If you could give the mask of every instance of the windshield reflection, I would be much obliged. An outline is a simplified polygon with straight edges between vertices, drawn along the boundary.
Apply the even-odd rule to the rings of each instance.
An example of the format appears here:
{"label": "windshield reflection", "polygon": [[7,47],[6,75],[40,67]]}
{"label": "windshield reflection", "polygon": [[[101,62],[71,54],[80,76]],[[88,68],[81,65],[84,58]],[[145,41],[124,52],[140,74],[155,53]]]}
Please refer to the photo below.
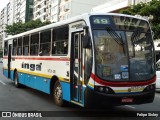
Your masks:
{"label": "windshield reflection", "polygon": [[139,32],[138,34],[136,30],[135,32],[126,32],[126,36],[127,36],[129,52],[130,64],[130,79],[133,80],[143,80],[150,79],[154,74],[154,53],[153,44],[151,40],[152,38],[151,33]]}
{"label": "windshield reflection", "polygon": [[154,74],[154,53],[152,42],[151,34],[143,32],[135,33],[136,31],[131,32],[129,31],[113,31],[116,33],[112,34],[106,30],[94,30],[95,49],[96,51],[96,72],[99,77],[105,80],[112,80],[116,81],[125,80],[132,80],[130,81],[143,80],[150,79]]}
{"label": "windshield reflection", "polygon": [[[99,76],[104,79],[113,80],[120,80],[122,76],[121,69],[122,67],[126,67],[124,68],[128,69],[128,63],[127,56],[125,50],[126,52],[126,46],[125,46],[122,44],[119,43],[124,43],[124,36],[125,38],[124,32],[116,31],[116,36],[113,34],[111,34],[105,30],[94,30],[94,36],[96,51],[96,62],[97,66],[96,69],[98,76]],[[126,70],[124,74],[127,76],[123,76],[123,79],[128,79],[128,70]]]}

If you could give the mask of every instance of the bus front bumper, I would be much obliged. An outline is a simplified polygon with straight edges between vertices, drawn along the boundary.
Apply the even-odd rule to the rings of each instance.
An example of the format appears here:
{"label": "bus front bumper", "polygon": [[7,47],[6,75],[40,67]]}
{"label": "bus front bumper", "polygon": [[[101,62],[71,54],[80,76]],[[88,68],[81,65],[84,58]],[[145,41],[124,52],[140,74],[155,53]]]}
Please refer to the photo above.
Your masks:
{"label": "bus front bumper", "polygon": [[155,90],[144,92],[139,93],[135,93],[131,94],[132,93],[122,94],[108,94],[102,93],[92,90],[88,88],[86,88],[85,97],[87,101],[87,103],[90,102],[95,102],[91,104],[96,105],[114,105],[112,106],[121,105],[132,105],[137,104],[152,103],[154,99],[155,94]]}

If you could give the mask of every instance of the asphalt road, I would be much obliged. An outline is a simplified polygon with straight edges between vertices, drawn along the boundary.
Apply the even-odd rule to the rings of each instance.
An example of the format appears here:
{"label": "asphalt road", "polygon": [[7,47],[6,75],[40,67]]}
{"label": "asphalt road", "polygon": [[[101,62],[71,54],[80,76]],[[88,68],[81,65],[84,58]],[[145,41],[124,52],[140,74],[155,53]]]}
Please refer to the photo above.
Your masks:
{"label": "asphalt road", "polygon": [[[158,114],[159,118],[160,116],[160,93],[156,93],[154,102],[149,104],[137,105],[129,105],[121,106],[110,108],[98,108],[91,110],[87,110],[78,106],[71,104],[66,105],[68,106],[63,107],[59,107],[55,105],[51,96],[49,95],[33,89],[25,87],[23,88],[17,88],[15,87],[13,82],[10,80],[4,77],[2,73],[2,63],[0,63],[0,112],[5,112],[3,111],[11,112],[9,111],[14,112],[14,111],[22,114],[22,113],[27,111],[36,112],[44,113],[44,116],[49,115],[47,116],[52,116],[52,118],[51,117],[39,118],[37,119],[53,119],[53,118],[60,119],[88,119],[86,120],[91,119],[91,120],[96,119],[104,119],[106,120],[106,118],[111,119],[121,120],[130,119],[128,120],[135,119],[140,119],[144,118],[145,114],[153,113]],[[13,119],[18,120],[16,119],[24,120],[22,119],[28,120],[28,118],[12,118]],[[158,119],[155,115],[152,119]],[[150,119],[149,117],[145,117],[145,119]],[[133,116],[128,114],[134,113]],[[2,120],[5,118],[0,118],[0,120]],[[134,118],[134,116],[136,112],[136,116]],[[128,118],[128,115],[132,117]],[[29,118],[31,119],[35,119],[37,118]],[[10,120],[11,120],[11,118],[7,118]],[[99,114],[102,113],[104,114]],[[123,114],[122,116],[120,115]]]}

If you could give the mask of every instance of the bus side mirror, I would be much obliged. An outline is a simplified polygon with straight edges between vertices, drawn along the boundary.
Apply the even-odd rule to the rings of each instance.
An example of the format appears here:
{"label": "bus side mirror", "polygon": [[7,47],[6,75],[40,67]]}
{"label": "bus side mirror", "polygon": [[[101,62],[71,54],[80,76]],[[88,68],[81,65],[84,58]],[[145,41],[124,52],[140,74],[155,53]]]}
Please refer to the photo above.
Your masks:
{"label": "bus side mirror", "polygon": [[153,31],[151,31],[153,37],[154,39],[154,35],[155,35]]}
{"label": "bus side mirror", "polygon": [[90,41],[91,39],[89,35],[88,26],[84,26],[83,28],[84,32],[84,35],[82,40],[83,46],[83,48],[89,48],[90,46]]}
{"label": "bus side mirror", "polygon": [[87,34],[84,35],[82,41],[83,39],[83,48],[89,48],[90,46],[90,36]]}

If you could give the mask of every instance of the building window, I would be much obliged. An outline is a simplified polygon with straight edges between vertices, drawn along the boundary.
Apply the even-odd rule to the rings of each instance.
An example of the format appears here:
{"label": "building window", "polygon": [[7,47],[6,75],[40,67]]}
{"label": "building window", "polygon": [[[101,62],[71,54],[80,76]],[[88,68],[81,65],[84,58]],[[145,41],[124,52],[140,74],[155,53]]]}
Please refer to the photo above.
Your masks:
{"label": "building window", "polygon": [[66,3],[68,4],[65,4],[63,10],[64,8],[65,13],[66,12],[70,9],[70,3]]}
{"label": "building window", "polygon": [[60,12],[63,12],[64,11],[64,7],[63,5],[60,9]]}
{"label": "building window", "polygon": [[46,1],[44,1],[44,5],[46,5]]}
{"label": "building window", "polygon": [[44,12],[46,12],[46,8],[44,8]]}
{"label": "building window", "polygon": [[47,19],[46,18],[45,14],[43,17],[43,20]]}

